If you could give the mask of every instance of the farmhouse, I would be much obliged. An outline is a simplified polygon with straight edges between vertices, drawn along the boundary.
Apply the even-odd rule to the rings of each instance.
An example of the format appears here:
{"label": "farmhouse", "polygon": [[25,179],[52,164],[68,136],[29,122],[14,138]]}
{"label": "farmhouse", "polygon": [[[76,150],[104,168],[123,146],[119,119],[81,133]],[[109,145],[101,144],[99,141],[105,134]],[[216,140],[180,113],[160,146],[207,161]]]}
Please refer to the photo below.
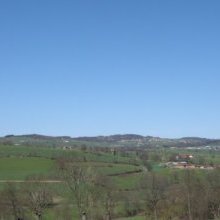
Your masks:
{"label": "farmhouse", "polygon": [[179,161],[184,161],[182,160],[186,161],[184,160],[189,160],[193,158],[193,155],[191,154],[180,154],[176,155],[176,160]]}
{"label": "farmhouse", "polygon": [[170,162],[166,163],[166,167],[173,168],[180,168],[178,169],[189,168],[190,169],[195,168],[195,165],[191,164],[187,163],[189,162],[183,161],[179,161],[181,162]]}

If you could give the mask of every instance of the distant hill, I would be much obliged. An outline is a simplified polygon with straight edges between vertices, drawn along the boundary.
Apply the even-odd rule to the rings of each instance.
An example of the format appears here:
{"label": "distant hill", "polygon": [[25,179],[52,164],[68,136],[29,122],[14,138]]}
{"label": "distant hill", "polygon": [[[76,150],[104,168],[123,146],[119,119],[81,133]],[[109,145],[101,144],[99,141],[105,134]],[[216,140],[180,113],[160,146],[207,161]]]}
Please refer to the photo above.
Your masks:
{"label": "distant hill", "polygon": [[49,136],[37,134],[29,134],[25,135],[9,135],[0,138],[0,143],[5,144],[21,145],[36,146],[48,146],[52,147],[73,146],[71,147],[82,145],[92,146],[107,147],[186,147],[211,146],[215,146],[220,147],[220,140],[216,139],[211,139],[195,137],[187,137],[176,139],[164,138],[148,136],[144,136],[135,134],[119,134],[107,136],[82,137],[58,136]]}
{"label": "distant hill", "polygon": [[127,134],[123,135],[117,134],[119,135],[102,136],[92,137],[80,137],[74,138],[75,140],[90,141],[120,141],[125,140],[129,141],[130,140],[135,140],[144,139],[144,136],[133,134]]}

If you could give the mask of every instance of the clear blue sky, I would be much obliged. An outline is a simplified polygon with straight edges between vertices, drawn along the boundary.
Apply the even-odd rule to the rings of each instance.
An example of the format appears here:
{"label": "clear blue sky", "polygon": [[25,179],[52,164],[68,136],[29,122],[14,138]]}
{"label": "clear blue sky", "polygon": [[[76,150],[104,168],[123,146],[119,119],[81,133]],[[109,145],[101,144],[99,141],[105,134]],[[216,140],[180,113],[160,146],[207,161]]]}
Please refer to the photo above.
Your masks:
{"label": "clear blue sky", "polygon": [[198,136],[220,138],[220,0],[214,0],[106,0],[18,0],[0,0],[0,135],[15,134],[38,133],[50,135],[90,136],[122,133],[133,133],[166,137]]}

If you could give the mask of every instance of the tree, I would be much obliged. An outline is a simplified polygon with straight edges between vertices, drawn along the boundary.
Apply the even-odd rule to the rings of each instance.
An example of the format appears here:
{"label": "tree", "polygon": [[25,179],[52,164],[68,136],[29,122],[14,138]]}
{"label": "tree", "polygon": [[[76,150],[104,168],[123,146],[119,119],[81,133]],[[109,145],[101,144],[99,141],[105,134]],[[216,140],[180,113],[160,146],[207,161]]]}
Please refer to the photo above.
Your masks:
{"label": "tree", "polygon": [[[195,170],[191,170],[186,168],[183,174],[182,184],[181,182],[180,186],[182,189],[183,194],[182,195],[182,199],[184,203],[183,205],[185,209],[186,213],[187,219],[191,220],[196,219],[204,220],[208,219],[208,186],[204,180]],[[205,173],[202,174],[205,176]]]}
{"label": "tree", "polygon": [[24,218],[24,210],[22,206],[23,204],[22,205],[23,200],[21,199],[21,195],[19,195],[18,191],[15,186],[15,185],[11,183],[7,183],[2,195],[4,198],[5,204],[4,202],[4,206],[7,210],[8,208],[11,215],[12,214],[15,220],[23,220]]}
{"label": "tree", "polygon": [[192,214],[191,208],[192,200],[191,202],[192,198],[191,200],[192,196],[192,172],[191,174],[190,170],[186,169],[188,170],[185,170],[185,175],[184,179],[185,187],[186,194],[185,194],[187,198],[186,201],[187,199],[187,209],[188,219],[191,220],[193,219]]}
{"label": "tree", "polygon": [[62,167],[59,168],[59,169],[61,176],[66,183],[73,197],[73,199],[76,203],[78,213],[81,219],[84,220],[88,218],[89,213],[90,209],[93,205],[94,202],[92,193],[95,181],[95,177],[94,173],[90,167],[85,167],[77,165],[79,164],[75,164],[72,162],[65,162],[67,163],[62,163]]}
{"label": "tree", "polygon": [[24,187],[25,187],[23,191],[25,196],[26,201],[26,205],[37,218],[39,220],[40,220],[44,217],[43,216],[45,209],[49,207],[52,203],[52,193],[48,188],[45,182],[37,178],[33,178],[35,179],[30,180],[25,183],[24,182]]}
{"label": "tree", "polygon": [[184,218],[186,214],[185,206],[185,202],[183,198],[185,197],[185,193],[182,187],[179,183],[173,183],[173,184],[169,186],[165,193],[165,206],[163,211],[162,212],[164,219],[170,219],[168,220],[175,219],[180,219],[177,217],[182,217],[182,219],[188,219],[186,218],[188,217]]}
{"label": "tree", "polygon": [[152,172],[148,172],[150,173],[146,173],[141,181],[141,185],[143,190],[144,190],[143,195],[144,193],[145,207],[146,207],[145,211],[146,219],[150,219],[148,217],[148,212],[150,212],[149,214],[154,216],[154,219],[157,220],[158,218],[158,210],[157,210],[159,202],[164,199],[164,193],[167,185],[167,181],[165,177],[159,175]]}
{"label": "tree", "polygon": [[121,195],[123,200],[123,206],[125,207],[123,207],[125,214],[125,216],[135,216],[141,211],[140,207],[141,207],[140,199],[137,193],[135,191],[133,192],[127,193],[123,195],[123,194]]}
{"label": "tree", "polygon": [[208,174],[206,178],[207,180],[208,178],[208,182],[209,186],[208,188],[209,192],[208,195],[209,199],[208,200],[209,216],[211,219],[211,217],[215,219],[220,219],[220,170],[218,169],[216,169],[216,170],[209,173]]}
{"label": "tree", "polygon": [[112,220],[113,215],[114,213],[114,209],[116,205],[117,198],[116,197],[116,193],[115,189],[116,187],[114,183],[110,177],[103,175],[99,175],[96,182],[96,186],[98,187],[100,194],[99,193],[101,201],[104,207],[105,214],[105,218],[104,219],[108,220]]}

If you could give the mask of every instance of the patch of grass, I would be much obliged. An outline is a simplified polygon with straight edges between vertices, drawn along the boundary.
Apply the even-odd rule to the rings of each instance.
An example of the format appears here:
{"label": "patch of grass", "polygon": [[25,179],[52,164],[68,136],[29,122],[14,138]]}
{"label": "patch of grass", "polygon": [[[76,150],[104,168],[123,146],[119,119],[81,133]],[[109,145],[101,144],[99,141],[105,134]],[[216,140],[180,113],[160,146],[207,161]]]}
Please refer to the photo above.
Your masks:
{"label": "patch of grass", "polygon": [[143,220],[147,219],[143,216],[136,216],[132,217],[119,218],[116,220]]}
{"label": "patch of grass", "polygon": [[32,175],[45,175],[49,174],[51,170],[52,170],[54,165],[54,161],[49,159],[41,158],[35,158],[27,157],[23,158],[13,157],[10,157],[6,158],[0,158],[0,180],[24,180],[27,176]]}
{"label": "patch of grass", "polygon": [[142,178],[142,173],[135,173],[137,174],[132,174],[124,176],[118,176],[112,177],[113,180],[118,188],[123,190],[126,189],[133,189],[137,187],[141,178]]}

